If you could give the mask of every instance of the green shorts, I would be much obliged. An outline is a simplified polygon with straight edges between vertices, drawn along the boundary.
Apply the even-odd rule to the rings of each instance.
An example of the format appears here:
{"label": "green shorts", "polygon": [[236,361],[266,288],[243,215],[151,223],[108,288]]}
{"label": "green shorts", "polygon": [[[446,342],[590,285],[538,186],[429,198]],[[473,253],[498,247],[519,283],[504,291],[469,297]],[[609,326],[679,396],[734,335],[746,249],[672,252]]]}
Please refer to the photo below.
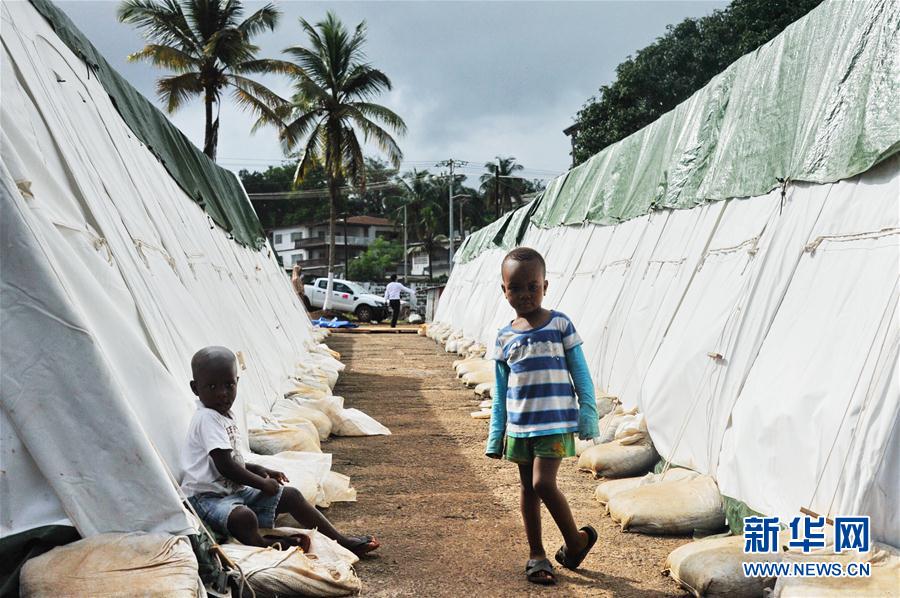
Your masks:
{"label": "green shorts", "polygon": [[523,438],[506,436],[505,459],[518,464],[532,463],[535,457],[548,458],[563,458],[576,456],[575,447],[574,433],[570,432],[542,436]]}

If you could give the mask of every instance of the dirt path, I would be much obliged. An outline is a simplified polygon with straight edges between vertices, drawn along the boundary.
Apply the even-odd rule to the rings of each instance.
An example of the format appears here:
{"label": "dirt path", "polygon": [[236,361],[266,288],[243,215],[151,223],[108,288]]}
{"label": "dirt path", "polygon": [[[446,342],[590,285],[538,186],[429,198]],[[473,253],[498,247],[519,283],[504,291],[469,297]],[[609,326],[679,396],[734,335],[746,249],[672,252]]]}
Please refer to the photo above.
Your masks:
{"label": "dirt path", "polygon": [[[660,574],[667,554],[688,539],[657,538],[623,533],[603,514],[592,496],[596,483],[588,475],[578,472],[572,459],[560,469],[560,484],[581,526],[591,522],[600,532],[600,541],[579,572],[556,569],[560,584],[555,588],[541,588],[525,582],[523,570],[528,551],[518,511],[518,481],[514,465],[482,457],[488,421],[471,419],[469,413],[478,407],[472,391],[456,381],[451,365],[455,357],[443,352],[432,340],[415,335],[335,334],[328,339],[329,346],[340,352],[347,367],[334,392],[346,398],[347,406],[359,408],[391,428],[393,436],[332,439],[322,449],[334,454],[334,470],[351,476],[360,498],[357,503],[334,505],[327,514],[343,529],[376,533],[383,544],[376,557],[367,558],[357,566],[363,585],[363,596],[499,596],[522,595],[646,597],[683,596],[674,583]],[[544,515],[544,544],[550,556],[561,543],[561,537],[545,510]]]}

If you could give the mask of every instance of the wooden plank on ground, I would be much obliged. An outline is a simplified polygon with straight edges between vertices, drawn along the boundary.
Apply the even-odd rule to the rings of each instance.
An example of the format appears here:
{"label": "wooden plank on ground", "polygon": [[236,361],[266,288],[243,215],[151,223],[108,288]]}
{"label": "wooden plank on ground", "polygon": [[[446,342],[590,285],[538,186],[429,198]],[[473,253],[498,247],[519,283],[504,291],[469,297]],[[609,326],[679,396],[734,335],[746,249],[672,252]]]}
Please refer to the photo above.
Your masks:
{"label": "wooden plank on ground", "polygon": [[418,331],[418,327],[414,326],[401,327],[393,328],[381,326],[360,326],[356,328],[340,328],[332,329],[332,332],[337,333],[368,334],[416,334]]}

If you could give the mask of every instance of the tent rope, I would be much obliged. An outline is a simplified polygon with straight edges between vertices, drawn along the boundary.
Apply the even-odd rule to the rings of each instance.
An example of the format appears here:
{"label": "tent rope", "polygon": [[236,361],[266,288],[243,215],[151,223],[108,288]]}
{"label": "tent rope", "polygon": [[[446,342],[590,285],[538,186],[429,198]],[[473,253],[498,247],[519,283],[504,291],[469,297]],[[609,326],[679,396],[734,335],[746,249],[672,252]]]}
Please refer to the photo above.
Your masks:
{"label": "tent rope", "polygon": [[[852,391],[843,413],[839,427],[817,478],[815,487],[809,501],[811,508],[820,487],[834,451],[840,437],[840,432],[849,411],[853,396]],[[835,489],[826,512],[826,516],[830,514],[844,475],[849,457],[856,441],[857,435],[852,435],[850,443],[844,456],[841,468],[838,473]],[[871,389],[876,376],[874,374],[869,383],[857,418],[858,422],[866,412],[871,394]],[[896,305],[897,288],[896,285],[885,312],[882,316],[882,322],[891,309],[891,305]],[[878,351],[877,364],[884,352],[884,348],[887,343],[888,335],[886,335]],[[857,382],[857,386],[863,373],[861,369]],[[870,347],[869,355],[874,347]]]}
{"label": "tent rope", "polygon": [[163,248],[162,248],[138,238],[133,238],[133,241],[146,265],[149,267],[149,262],[146,254],[144,250],[145,248],[153,250],[160,254],[163,258],[174,271],[176,268],[176,263],[173,257]]}
{"label": "tent rope", "polygon": [[828,235],[822,235],[818,237],[804,247],[804,251],[813,254],[824,241],[836,242],[844,242],[867,239],[875,239],[900,234],[900,228],[890,227],[874,231],[848,234]]}
{"label": "tent rope", "polygon": [[746,240],[736,245],[708,250],[701,258],[700,262],[698,265],[697,270],[702,269],[705,264],[708,257],[712,255],[720,255],[729,254],[740,250],[748,246],[747,253],[751,256],[755,255],[758,251],[758,244],[760,240],[760,235]]}

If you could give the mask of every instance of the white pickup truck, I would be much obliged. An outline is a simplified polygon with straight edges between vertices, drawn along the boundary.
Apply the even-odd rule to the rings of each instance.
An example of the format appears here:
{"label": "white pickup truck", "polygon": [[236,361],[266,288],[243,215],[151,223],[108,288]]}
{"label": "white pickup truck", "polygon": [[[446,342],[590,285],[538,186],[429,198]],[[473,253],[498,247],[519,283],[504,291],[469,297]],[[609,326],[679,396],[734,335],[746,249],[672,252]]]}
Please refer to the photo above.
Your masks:
{"label": "white pickup truck", "polygon": [[[385,320],[391,314],[388,302],[381,297],[368,293],[356,283],[340,279],[333,279],[331,309],[337,311],[353,313],[359,321],[365,322]],[[304,285],[305,301],[308,310],[323,308],[327,290],[327,278],[318,278],[311,284]],[[404,306],[405,300],[401,305],[401,313]]]}

